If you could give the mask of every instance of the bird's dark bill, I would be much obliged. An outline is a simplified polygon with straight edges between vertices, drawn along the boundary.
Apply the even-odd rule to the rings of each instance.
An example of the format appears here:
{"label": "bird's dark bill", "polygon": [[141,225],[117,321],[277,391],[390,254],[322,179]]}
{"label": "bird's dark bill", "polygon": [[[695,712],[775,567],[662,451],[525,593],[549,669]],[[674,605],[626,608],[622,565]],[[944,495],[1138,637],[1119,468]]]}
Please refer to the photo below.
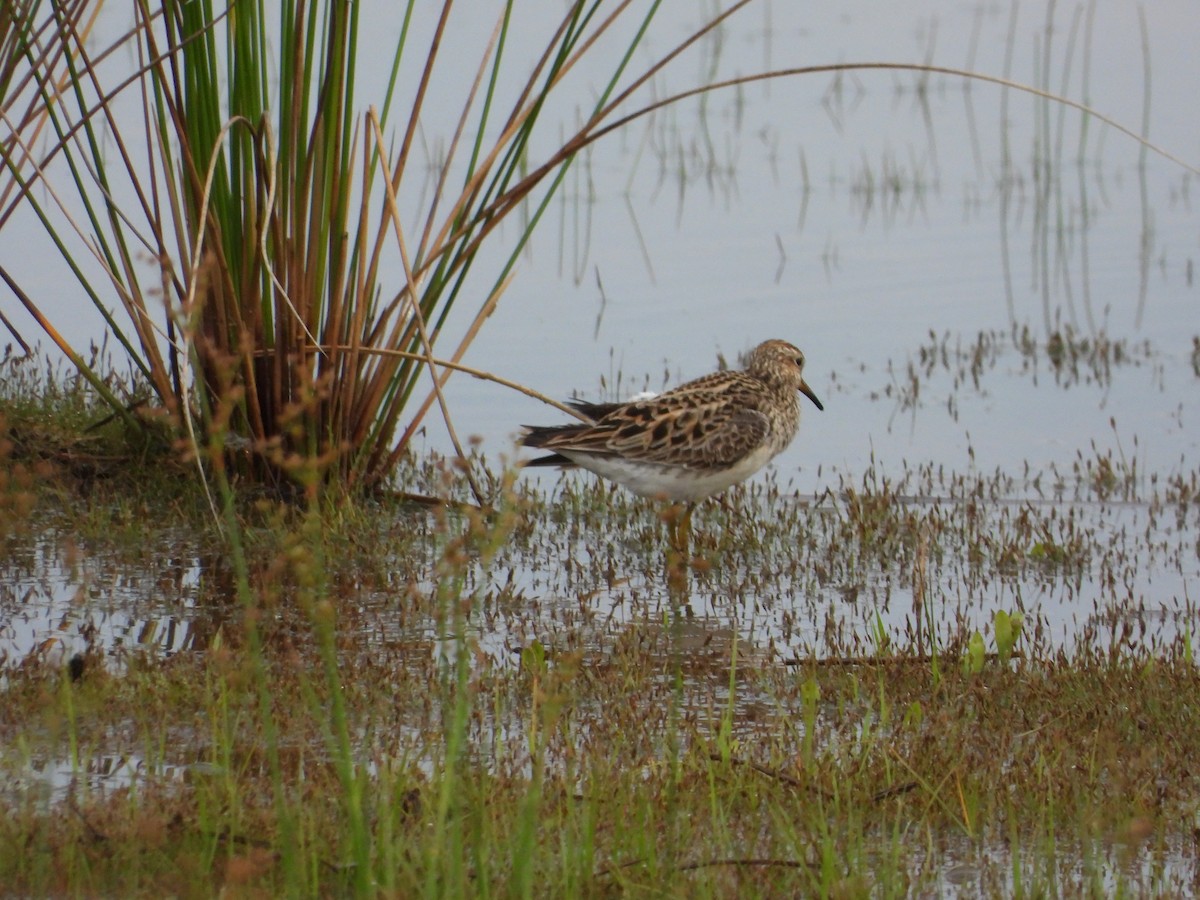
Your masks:
{"label": "bird's dark bill", "polygon": [[824,408],[821,402],[806,382],[802,382],[799,389],[819,410],[823,411]]}

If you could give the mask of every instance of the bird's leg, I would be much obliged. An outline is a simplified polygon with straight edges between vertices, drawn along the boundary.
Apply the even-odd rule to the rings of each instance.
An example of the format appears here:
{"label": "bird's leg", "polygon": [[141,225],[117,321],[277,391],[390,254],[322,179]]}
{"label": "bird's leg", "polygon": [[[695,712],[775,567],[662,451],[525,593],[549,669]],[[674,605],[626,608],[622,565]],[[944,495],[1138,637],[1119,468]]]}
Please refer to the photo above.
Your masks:
{"label": "bird's leg", "polygon": [[696,505],[693,501],[686,504],[678,524],[679,534],[679,540],[678,549],[686,564],[690,564],[690,548],[691,526],[692,514]]}
{"label": "bird's leg", "polygon": [[672,506],[664,517],[666,522],[668,542],[667,553],[667,577],[668,589],[672,596],[681,599],[686,598],[690,555],[691,518],[695,503]]}

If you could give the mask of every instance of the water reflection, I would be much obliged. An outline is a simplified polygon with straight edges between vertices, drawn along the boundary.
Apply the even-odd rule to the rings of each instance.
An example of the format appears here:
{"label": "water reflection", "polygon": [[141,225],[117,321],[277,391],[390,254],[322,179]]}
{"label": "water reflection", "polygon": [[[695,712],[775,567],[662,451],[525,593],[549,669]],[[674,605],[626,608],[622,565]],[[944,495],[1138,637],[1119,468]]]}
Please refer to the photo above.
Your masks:
{"label": "water reflection", "polygon": [[25,550],[13,547],[0,563],[0,668],[28,663],[45,663],[63,667],[73,658],[101,657],[118,666],[127,654],[145,652],[158,658],[204,646],[220,623],[219,604],[197,604],[202,574],[211,577],[216,567],[199,553],[187,554],[187,536],[151,532],[152,545],[132,553],[101,546],[81,546],[52,529],[37,536]]}
{"label": "water reflection", "polygon": [[84,757],[77,765],[65,758],[30,757],[22,767],[5,767],[0,783],[0,801],[24,806],[32,802],[42,809],[48,809],[65,800],[104,794],[147,782],[162,784],[182,781],[191,767],[177,764],[151,763],[141,756],[102,752]]}

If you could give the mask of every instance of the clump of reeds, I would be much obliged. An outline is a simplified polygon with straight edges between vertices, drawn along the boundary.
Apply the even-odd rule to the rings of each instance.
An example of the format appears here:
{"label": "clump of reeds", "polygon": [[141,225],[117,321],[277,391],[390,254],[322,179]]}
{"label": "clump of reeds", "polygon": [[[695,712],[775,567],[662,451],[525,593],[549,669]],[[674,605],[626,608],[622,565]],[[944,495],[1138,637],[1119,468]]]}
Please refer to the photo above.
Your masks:
{"label": "clump of reeds", "polygon": [[[132,78],[112,65],[111,53],[94,54],[73,20],[52,19],[67,84],[57,93],[40,80],[35,94],[54,135],[31,176],[9,169],[25,200],[34,208],[162,412],[197,455],[259,481],[296,480],[309,489],[333,480],[350,487],[377,485],[392,471],[430,408],[437,402],[458,445],[440,389],[500,297],[514,262],[574,154],[597,135],[618,104],[662,65],[628,78],[627,65],[657,7],[638,13],[626,3],[604,12],[599,2],[569,4],[533,62],[505,53],[512,28],[521,27],[513,7],[502,8],[461,103],[457,128],[434,172],[435,188],[413,210],[407,191],[414,180],[414,140],[422,126],[430,93],[463,59],[445,57],[446,30],[455,28],[451,2],[444,3],[425,34],[418,35],[414,2],[399,10],[389,80],[368,105],[359,97],[360,5],[342,3],[282,4],[274,17],[261,8],[222,9],[209,2],[138,0],[133,27],[122,40],[139,60]],[[590,118],[536,166],[529,159],[543,110],[582,58],[612,49],[609,33],[633,17]],[[517,209],[523,223],[486,291],[466,281],[481,248]],[[473,293],[474,315],[446,362],[433,355],[447,316],[463,293]],[[55,171],[85,212],[78,227],[28,188]],[[37,301],[9,284],[76,366],[88,365],[57,331]],[[33,140],[15,134],[14,145],[33,158]],[[523,66],[514,95],[502,96],[515,68]],[[136,93],[140,119],[118,108]],[[31,70],[40,71],[27,43],[17,47]],[[123,322],[106,312],[115,297],[126,315]],[[398,99],[405,77],[413,87],[405,107]],[[111,391],[105,399],[118,410],[129,405]],[[423,372],[432,375],[433,390],[420,388]]]}

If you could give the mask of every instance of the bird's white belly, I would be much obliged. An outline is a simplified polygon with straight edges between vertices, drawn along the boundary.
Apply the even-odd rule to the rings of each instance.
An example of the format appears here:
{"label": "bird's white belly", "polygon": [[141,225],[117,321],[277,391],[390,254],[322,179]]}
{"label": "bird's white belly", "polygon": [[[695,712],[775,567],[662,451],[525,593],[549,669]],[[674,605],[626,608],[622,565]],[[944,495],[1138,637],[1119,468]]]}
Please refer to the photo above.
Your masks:
{"label": "bird's white belly", "polygon": [[599,457],[589,454],[558,451],[581,467],[620,484],[639,495],[651,498],[664,498],[674,501],[695,502],[720,492],[752,475],[764,466],[775,454],[773,448],[765,446],[753,451],[733,466],[714,470],[692,469],[679,466],[646,462],[614,457]]}

